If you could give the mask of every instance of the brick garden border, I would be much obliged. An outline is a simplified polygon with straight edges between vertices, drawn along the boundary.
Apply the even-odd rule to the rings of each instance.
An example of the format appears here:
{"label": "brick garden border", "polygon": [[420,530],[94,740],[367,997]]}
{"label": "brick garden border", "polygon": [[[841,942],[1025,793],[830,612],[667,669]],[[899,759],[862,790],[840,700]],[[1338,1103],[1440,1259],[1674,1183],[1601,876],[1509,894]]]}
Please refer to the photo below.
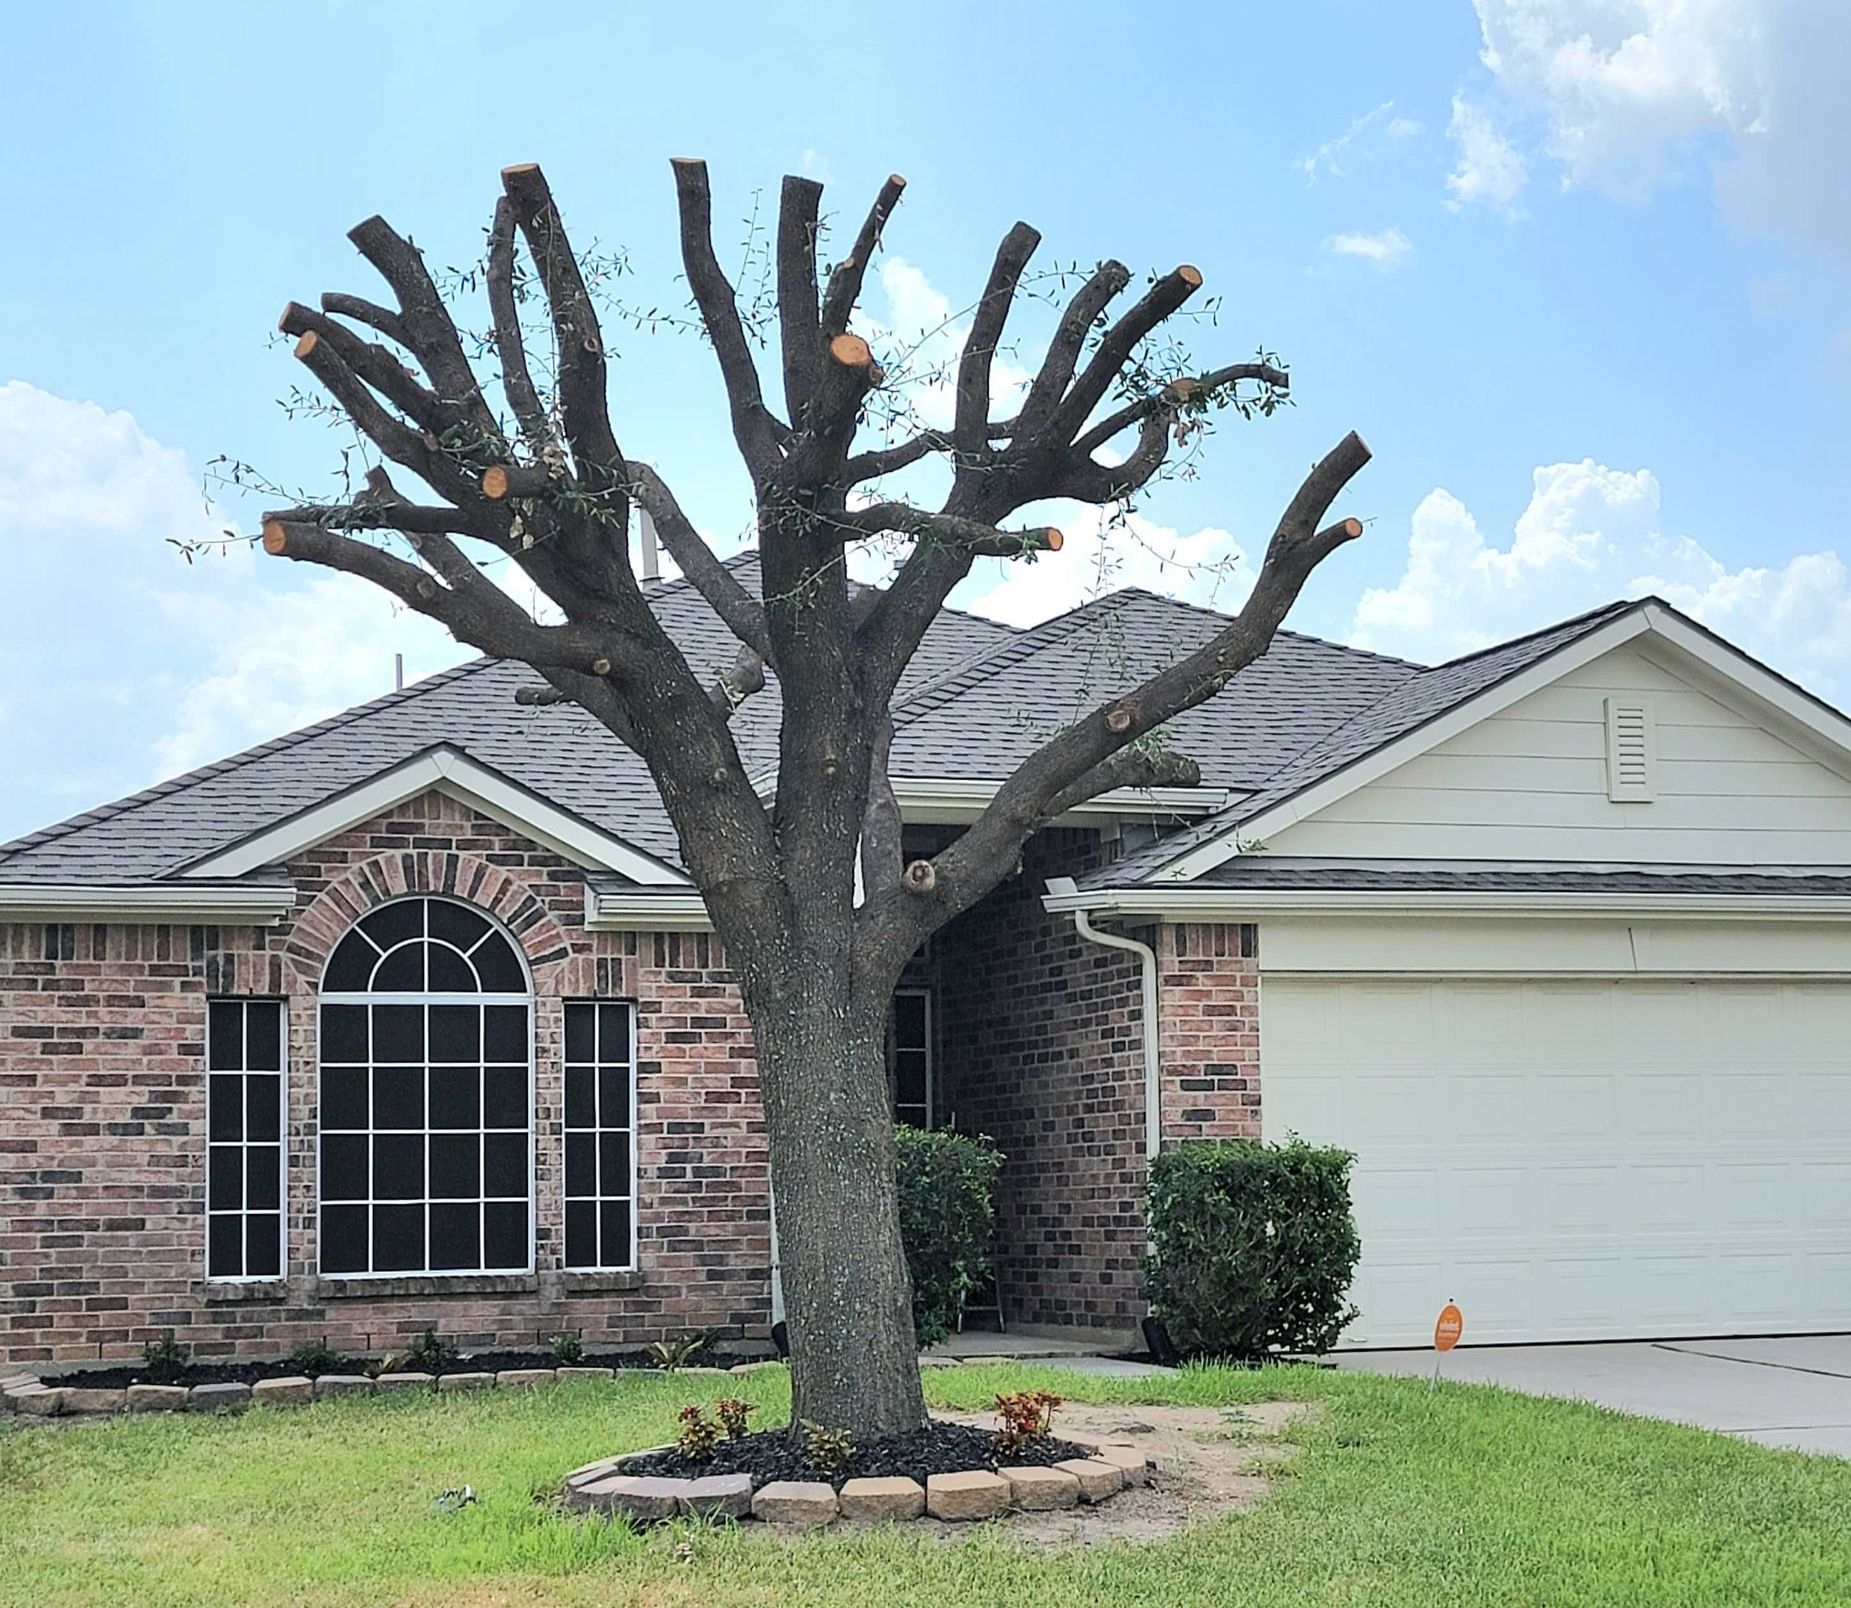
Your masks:
{"label": "brick garden border", "polygon": [[[670,1377],[668,1370],[562,1366],[489,1372],[457,1372],[434,1376],[421,1372],[277,1377],[250,1384],[232,1382],[183,1385],[136,1384],[120,1388],[60,1387],[55,1376],[42,1378],[28,1374],[0,1379],[0,1410],[32,1416],[105,1415],[120,1413],[204,1412],[238,1411],[252,1405],[295,1406],[339,1396],[433,1390],[450,1393],[494,1388],[520,1390],[573,1379],[613,1380],[619,1373],[650,1377]],[[671,1371],[679,1377],[740,1375],[785,1365],[777,1360],[748,1361],[726,1368],[685,1368]]]}

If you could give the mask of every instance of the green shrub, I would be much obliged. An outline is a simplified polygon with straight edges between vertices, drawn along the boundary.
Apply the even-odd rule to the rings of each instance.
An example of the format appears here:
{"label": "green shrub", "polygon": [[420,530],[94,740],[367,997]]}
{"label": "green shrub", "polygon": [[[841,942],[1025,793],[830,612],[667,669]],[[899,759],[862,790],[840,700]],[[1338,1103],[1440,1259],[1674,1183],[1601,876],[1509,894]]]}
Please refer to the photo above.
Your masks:
{"label": "green shrub", "polygon": [[148,1381],[155,1384],[171,1385],[179,1380],[187,1364],[188,1358],[187,1349],[178,1343],[171,1333],[149,1342],[143,1347],[143,1371]]}
{"label": "green shrub", "polygon": [[1357,1313],[1344,1299],[1360,1252],[1348,1188],[1352,1154],[1294,1139],[1278,1145],[1244,1140],[1190,1142],[1156,1156],[1148,1191],[1150,1250],[1145,1269],[1145,1294],[1179,1350],[1185,1354],[1255,1359],[1286,1352],[1327,1352]]}
{"label": "green shrub", "polygon": [[898,1125],[895,1130],[901,1232],[912,1285],[915,1327],[922,1346],[944,1338],[955,1326],[967,1296],[989,1278],[996,1178],[1004,1159],[988,1138]]}

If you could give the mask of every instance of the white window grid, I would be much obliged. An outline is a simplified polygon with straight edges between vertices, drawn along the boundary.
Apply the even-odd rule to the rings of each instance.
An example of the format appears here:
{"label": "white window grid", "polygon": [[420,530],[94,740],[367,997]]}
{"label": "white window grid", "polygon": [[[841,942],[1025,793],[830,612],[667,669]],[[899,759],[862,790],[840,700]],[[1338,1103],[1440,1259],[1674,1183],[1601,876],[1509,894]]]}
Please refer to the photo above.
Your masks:
{"label": "white window grid", "polygon": [[[287,1170],[288,1026],[285,1002],[279,999],[215,997],[207,1001],[205,1074],[207,1156],[204,1254],[207,1280],[216,1283],[243,1283],[281,1278],[287,1270]],[[250,1139],[251,1077],[275,1077],[277,1084],[276,1140]],[[253,1010],[274,1014],[278,1063],[274,1068],[249,1066],[250,1017]],[[278,1198],[275,1208],[254,1208],[249,1204],[252,1152],[271,1152],[275,1160]],[[214,1271],[211,1261],[214,1224],[230,1217],[241,1221],[239,1272]],[[238,1151],[239,1185],[237,1206],[212,1205],[213,1154],[219,1152]],[[237,1141],[212,1140],[216,1093],[235,1080],[240,1136]],[[274,1270],[252,1271],[253,1236],[264,1231],[274,1219],[274,1256]],[[227,1066],[215,1067],[228,1047],[214,1031],[213,1019],[236,1012],[239,1043]]]}
{"label": "white window grid", "polygon": [[[631,1003],[620,1001],[584,999],[565,1001],[564,1012],[588,1011],[591,1019],[591,1058],[566,1056],[566,1042],[562,1042],[562,1151],[571,1148],[573,1137],[590,1138],[593,1148],[592,1173],[594,1192],[573,1191],[563,1152],[561,1171],[563,1197],[568,1213],[572,1203],[591,1204],[599,1255],[595,1262],[572,1261],[566,1242],[565,1224],[561,1225],[562,1265],[571,1271],[630,1271],[636,1267],[638,1236],[636,1203],[638,1163],[635,1124],[637,1097],[636,1011]],[[605,1192],[602,1149],[607,1137],[623,1139],[628,1155],[625,1195]],[[622,1260],[613,1260],[605,1241],[603,1208],[606,1204],[627,1206],[628,1233]],[[575,1069],[591,1072],[591,1122],[572,1122],[573,1108],[564,1088]],[[625,1106],[622,1123],[612,1123],[604,1102],[605,1070],[625,1070]],[[608,1012],[619,1011],[623,1019],[619,1035],[607,1033]]]}

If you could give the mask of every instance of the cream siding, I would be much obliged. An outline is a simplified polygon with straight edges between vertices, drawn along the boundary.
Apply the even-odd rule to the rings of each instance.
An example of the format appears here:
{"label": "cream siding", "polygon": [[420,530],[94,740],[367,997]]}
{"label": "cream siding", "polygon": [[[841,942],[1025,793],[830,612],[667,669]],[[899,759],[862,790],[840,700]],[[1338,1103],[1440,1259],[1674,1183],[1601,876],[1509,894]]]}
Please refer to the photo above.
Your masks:
{"label": "cream siding", "polygon": [[[1710,674],[1669,646],[1625,644],[1305,818],[1272,834],[1265,847],[1275,855],[1382,858],[1539,860],[1738,865],[1851,863],[1851,781],[1802,747],[1806,734],[1777,732],[1703,686]],[[1656,797],[1650,802],[1613,802],[1607,795],[1606,700],[1644,697],[1653,709]]]}

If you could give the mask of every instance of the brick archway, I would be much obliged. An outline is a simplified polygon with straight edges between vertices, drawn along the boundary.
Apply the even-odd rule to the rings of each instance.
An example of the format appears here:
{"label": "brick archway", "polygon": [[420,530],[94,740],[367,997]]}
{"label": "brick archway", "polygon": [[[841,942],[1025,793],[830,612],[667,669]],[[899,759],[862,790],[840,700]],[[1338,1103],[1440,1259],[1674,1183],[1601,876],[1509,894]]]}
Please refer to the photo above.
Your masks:
{"label": "brick archway", "polygon": [[565,988],[571,948],[564,931],[547,907],[516,877],[483,859],[466,853],[426,850],[379,855],[356,864],[322,890],[296,920],[284,951],[306,991],[317,990],[329,953],[357,920],[382,903],[407,895],[446,896],[477,907],[497,918],[518,941],[532,971],[537,995],[557,995]]}

